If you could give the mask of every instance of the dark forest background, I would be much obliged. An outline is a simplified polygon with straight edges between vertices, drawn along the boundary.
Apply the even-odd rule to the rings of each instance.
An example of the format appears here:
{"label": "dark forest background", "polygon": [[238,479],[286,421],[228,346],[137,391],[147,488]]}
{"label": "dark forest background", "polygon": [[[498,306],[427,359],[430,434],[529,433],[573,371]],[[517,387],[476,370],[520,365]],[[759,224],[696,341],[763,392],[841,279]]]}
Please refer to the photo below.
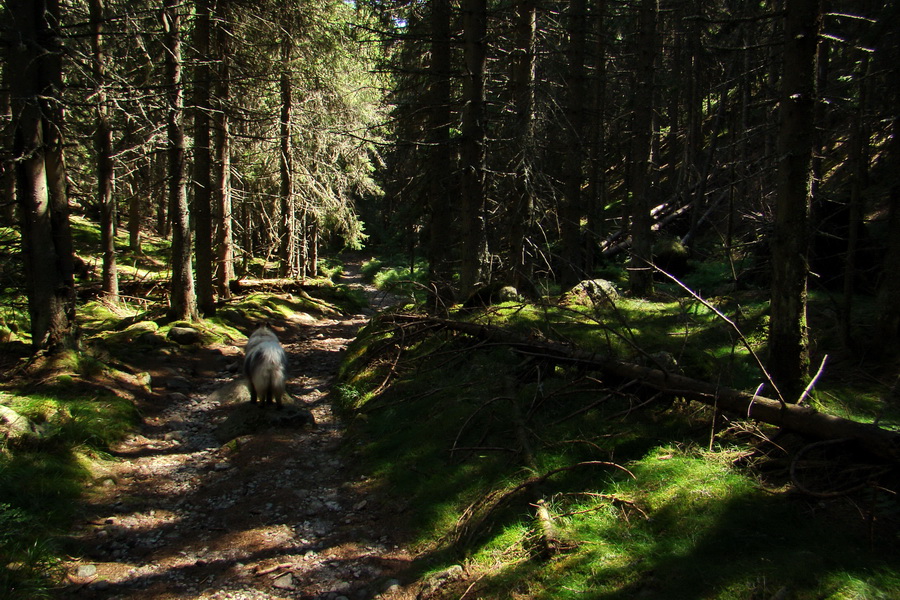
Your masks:
{"label": "dark forest background", "polygon": [[[749,287],[770,290],[769,369],[788,392],[802,389],[810,363],[806,304],[809,291],[829,291],[839,308],[833,313],[845,349],[876,339],[879,350],[894,347],[900,323],[900,255],[897,4],[883,1],[815,1],[707,2],[702,0],[341,2],[5,0],[3,8],[3,286],[27,296],[32,343],[38,350],[72,343],[77,274],[86,266],[72,248],[70,220],[77,217],[99,224],[103,240],[93,285],[110,303],[129,293],[118,279],[116,233],[127,229],[129,248],[139,250],[145,231],[171,239],[169,303],[173,316],[189,319],[212,313],[236,276],[314,277],[322,256],[348,248],[400,252],[413,264],[424,259],[433,303],[463,302],[486,284],[509,284],[530,298],[619,270],[631,295],[651,297],[663,271],[677,278],[705,263],[725,265],[710,295]],[[876,300],[864,322],[854,322],[854,303],[860,295]]]}

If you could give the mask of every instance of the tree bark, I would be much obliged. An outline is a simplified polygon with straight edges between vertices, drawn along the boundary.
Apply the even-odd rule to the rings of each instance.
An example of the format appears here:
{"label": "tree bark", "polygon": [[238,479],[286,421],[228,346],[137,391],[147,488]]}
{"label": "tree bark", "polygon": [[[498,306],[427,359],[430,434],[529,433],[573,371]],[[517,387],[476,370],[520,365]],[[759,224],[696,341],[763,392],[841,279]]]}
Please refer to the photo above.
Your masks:
{"label": "tree bark", "polygon": [[103,26],[106,16],[105,0],[90,0],[90,17],[92,32],[93,69],[96,88],[96,122],[95,141],[97,185],[97,202],[101,217],[100,223],[102,262],[102,291],[109,302],[118,303],[119,297],[115,242],[115,205],[113,194],[114,172],[112,138],[107,91],[106,57],[104,49]]}
{"label": "tree bark", "polygon": [[858,259],[860,240],[860,231],[863,226],[864,210],[862,194],[869,174],[868,155],[869,133],[865,118],[868,100],[869,61],[866,55],[859,63],[859,90],[858,103],[853,119],[850,137],[850,153],[848,157],[853,175],[850,187],[847,246],[844,258],[843,293],[840,315],[840,331],[842,344],[849,350],[852,346],[852,326],[853,302],[856,291],[857,270],[856,265]]}
{"label": "tree bark", "polygon": [[660,0],[642,0],[638,14],[637,60],[633,101],[632,130],[632,170],[629,187],[631,192],[631,230],[633,258],[629,268],[629,286],[632,293],[638,296],[646,296],[653,292],[653,273],[647,262],[652,261],[652,222],[651,209],[653,205],[651,179],[654,170],[653,135],[654,60],[656,51],[656,24]]}
{"label": "tree bark", "polygon": [[512,285],[521,290],[532,286],[532,273],[531,262],[526,259],[525,242],[533,219],[534,203],[533,191],[534,149],[535,145],[534,132],[535,75],[536,71],[535,41],[537,14],[534,0],[518,0],[516,7],[516,47],[514,61],[513,91],[515,104],[519,154],[515,171],[515,194],[510,220],[510,255],[509,260]]}
{"label": "tree bark", "polygon": [[305,211],[304,220],[304,263],[301,269],[301,277],[317,277],[319,233],[319,221],[316,215],[311,211]]}
{"label": "tree bark", "polygon": [[430,21],[431,37],[428,71],[430,82],[427,111],[428,117],[426,138],[429,144],[430,177],[429,190],[430,221],[428,226],[429,236],[428,244],[429,278],[435,296],[435,304],[442,307],[453,303],[453,298],[449,283],[452,278],[453,233],[455,229],[453,214],[455,208],[451,193],[452,161],[450,128],[452,119],[451,102],[452,91],[451,78],[451,6],[449,0],[432,0]]}
{"label": "tree bark", "polygon": [[292,115],[292,93],[290,73],[290,65],[293,46],[289,31],[281,41],[281,70],[279,83],[281,104],[279,137],[280,141],[280,224],[279,233],[280,239],[279,256],[281,260],[281,268],[280,272],[283,277],[296,277],[299,272],[298,234],[295,213],[295,204],[293,180]]}
{"label": "tree bark", "polygon": [[565,116],[564,127],[565,153],[563,183],[564,188],[560,216],[561,243],[563,264],[561,282],[564,287],[570,287],[582,279],[584,274],[584,265],[581,238],[582,196],[584,149],[582,134],[585,123],[584,115],[586,34],[587,20],[587,4],[585,0],[572,0],[566,15],[569,42],[566,52],[568,60],[568,71],[565,83]]}
{"label": "tree bark", "polygon": [[786,6],[784,59],[781,86],[778,150],[778,186],[772,247],[771,318],[769,332],[769,355],[767,368],[786,399],[796,399],[802,390],[809,366],[809,347],[806,311],[807,294],[809,222],[811,173],[815,131],[813,118],[816,90],[816,46],[821,25],[820,0],[788,0]]}
{"label": "tree bark", "polygon": [[586,191],[588,242],[584,247],[584,266],[587,273],[593,273],[599,247],[599,239],[608,233],[603,224],[605,208],[607,204],[607,181],[605,172],[610,160],[606,157],[607,139],[607,80],[607,43],[605,26],[606,18],[606,0],[601,0],[594,3],[596,42],[595,63],[591,89],[591,111],[587,187]]}
{"label": "tree bark", "polygon": [[[16,221],[15,209],[16,201],[16,175],[14,163],[6,158],[13,158],[4,152],[0,161],[0,206],[0,222],[5,226],[13,227]],[[14,145],[15,131],[10,95],[10,86],[9,82],[10,68],[6,60],[0,67],[0,74],[3,78],[0,82],[0,113],[5,124],[1,133],[0,143],[11,151]]]}
{"label": "tree bark", "polygon": [[20,43],[7,45],[7,64],[13,113],[16,117],[13,151],[16,162],[17,198],[20,209],[24,269],[31,322],[32,345],[35,350],[56,350],[74,345],[74,259],[65,186],[65,169],[62,138],[63,114],[59,98],[62,87],[61,48],[59,42],[59,4],[54,0],[15,0],[6,5],[16,24]]}
{"label": "tree bark", "polygon": [[[900,178],[895,177],[888,191],[888,241],[883,264],[884,276],[879,286],[876,299],[877,305],[875,340],[878,346],[889,351],[896,351],[900,335],[900,276],[896,276],[900,271]],[[891,136],[884,154],[884,169],[892,173],[900,173],[900,112],[896,109],[900,104],[900,52],[897,45],[887,46],[894,56],[888,55],[886,74],[888,85],[885,102],[893,114],[889,116]],[[896,32],[886,38],[900,43],[900,32]]]}
{"label": "tree bark", "polygon": [[219,67],[215,87],[216,104],[217,108],[213,115],[216,184],[213,191],[217,217],[216,238],[217,257],[216,290],[220,298],[231,298],[229,282],[235,278],[234,265],[233,216],[231,180],[231,145],[229,120],[230,98],[230,36],[227,25],[230,14],[228,0],[219,0],[215,31],[216,51]]}
{"label": "tree bark", "polygon": [[482,280],[487,260],[486,228],[484,211],[485,205],[484,189],[485,177],[484,81],[486,21],[486,0],[465,0],[463,7],[464,48],[466,72],[463,78],[463,96],[462,135],[460,152],[461,164],[461,195],[462,239],[460,277],[460,290],[463,297],[467,297]]}
{"label": "tree bark", "polygon": [[[149,194],[143,195],[143,187],[150,179],[149,175],[150,171],[147,161],[142,161],[136,168],[136,172],[131,176],[129,181],[130,197],[128,203],[128,220],[129,250],[138,255],[141,251],[143,226],[142,221],[145,213],[144,204],[145,200],[149,203]],[[126,128],[126,136],[129,133]]]}
{"label": "tree bark", "polygon": [[211,85],[210,52],[210,0],[195,0],[195,21],[193,39],[196,62],[194,73],[193,120],[194,131],[193,150],[193,212],[195,232],[194,244],[197,300],[200,311],[205,315],[212,315],[215,311],[215,301],[213,285],[213,252],[211,200],[212,196],[212,166],[210,142],[210,89]]}
{"label": "tree bark", "polygon": [[181,27],[180,4],[179,0],[164,0],[162,18],[164,33],[164,45],[167,91],[168,181],[168,195],[171,214],[172,240],[172,273],[170,287],[170,310],[173,318],[183,320],[198,320],[198,315],[191,262],[192,256],[192,245],[185,177],[185,149],[183,119],[184,108],[182,74]]}

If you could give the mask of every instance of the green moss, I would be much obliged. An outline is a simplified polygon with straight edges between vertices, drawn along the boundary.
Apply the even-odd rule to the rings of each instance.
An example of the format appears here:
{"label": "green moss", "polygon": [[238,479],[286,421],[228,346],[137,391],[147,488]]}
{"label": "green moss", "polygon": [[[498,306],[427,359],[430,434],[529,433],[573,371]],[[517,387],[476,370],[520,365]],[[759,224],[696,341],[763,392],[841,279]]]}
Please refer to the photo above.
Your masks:
{"label": "green moss", "polygon": [[[734,466],[748,449],[726,431],[708,448],[712,409],[690,404],[653,403],[636,409],[643,399],[576,367],[544,364],[539,353],[531,358],[449,333],[422,335],[375,321],[350,345],[340,376],[339,395],[363,446],[363,457],[386,491],[414,507],[416,539],[428,570],[464,561],[475,573],[471,595],[484,598],[694,598],[737,599],[776,596],[783,588],[801,600],[825,597],[891,597],[898,592],[898,552],[887,530],[873,542],[857,510],[840,502],[818,503],[765,491],[753,470]],[[637,349],[670,351],[687,374],[740,387],[760,379],[754,361],[731,327],[708,308],[690,298],[661,296],[658,300],[622,299],[600,315],[555,305],[501,306],[456,316],[502,326],[538,340],[549,337],[634,361],[647,358]],[[755,351],[763,350],[765,304],[753,295],[716,297],[710,301],[741,326]],[[547,501],[556,527],[572,547],[549,560],[541,553],[533,503],[538,497]],[[841,392],[848,416],[880,407],[877,396],[854,400]],[[837,401],[825,391],[815,398],[825,409]],[[897,502],[884,496],[889,513]]]}

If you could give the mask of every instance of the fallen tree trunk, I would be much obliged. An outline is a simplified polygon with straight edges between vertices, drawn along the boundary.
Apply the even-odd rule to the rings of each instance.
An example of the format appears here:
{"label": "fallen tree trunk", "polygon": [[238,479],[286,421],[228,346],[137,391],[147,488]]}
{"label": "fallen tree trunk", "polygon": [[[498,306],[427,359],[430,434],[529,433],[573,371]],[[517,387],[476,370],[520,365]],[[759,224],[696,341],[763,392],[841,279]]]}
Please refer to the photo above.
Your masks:
{"label": "fallen tree trunk", "polygon": [[302,291],[306,282],[299,279],[291,278],[277,278],[261,279],[243,278],[241,279],[234,279],[229,282],[229,288],[233,294],[243,294],[252,292],[275,293],[286,293]]}
{"label": "fallen tree trunk", "polygon": [[777,400],[730,388],[711,384],[674,373],[621,361],[596,353],[582,350],[556,342],[527,339],[498,327],[451,320],[401,315],[386,315],[384,319],[398,323],[416,323],[458,332],[487,341],[506,345],[521,353],[560,363],[575,364],[623,379],[636,380],[649,387],[669,395],[701,402],[741,416],[774,425],[810,438],[825,440],[847,439],[856,441],[865,449],[875,455],[893,461],[900,461],[900,432],[884,429],[872,424],[862,423],[819,412],[809,407],[783,403]]}

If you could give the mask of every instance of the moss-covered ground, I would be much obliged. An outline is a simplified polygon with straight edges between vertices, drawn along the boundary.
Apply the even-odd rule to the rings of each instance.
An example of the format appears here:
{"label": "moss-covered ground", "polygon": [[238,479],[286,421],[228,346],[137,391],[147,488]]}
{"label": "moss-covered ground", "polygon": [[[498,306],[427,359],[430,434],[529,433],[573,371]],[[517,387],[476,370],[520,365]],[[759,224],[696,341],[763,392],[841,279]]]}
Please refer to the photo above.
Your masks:
{"label": "moss-covered ground", "polygon": [[[350,347],[336,390],[368,465],[413,519],[423,576],[461,563],[467,575],[439,592],[449,598],[798,598],[891,598],[900,596],[898,479],[896,469],[834,446],[821,453],[807,440],[671,397],[656,396],[641,389],[640,382],[618,381],[462,335],[387,318],[374,321]],[[551,339],[651,366],[674,359],[675,368],[691,377],[753,391],[763,379],[750,353],[765,353],[766,305],[763,293],[750,290],[709,297],[705,300],[738,325],[742,335],[702,303],[663,282],[652,299],[619,298],[614,304],[578,304],[555,298],[457,312],[453,318],[498,325],[537,340]],[[897,429],[897,409],[884,400],[889,389],[876,376],[886,365],[851,366],[838,356],[818,383],[812,401],[820,410]],[[812,320],[827,312],[820,297],[811,301]]]}

